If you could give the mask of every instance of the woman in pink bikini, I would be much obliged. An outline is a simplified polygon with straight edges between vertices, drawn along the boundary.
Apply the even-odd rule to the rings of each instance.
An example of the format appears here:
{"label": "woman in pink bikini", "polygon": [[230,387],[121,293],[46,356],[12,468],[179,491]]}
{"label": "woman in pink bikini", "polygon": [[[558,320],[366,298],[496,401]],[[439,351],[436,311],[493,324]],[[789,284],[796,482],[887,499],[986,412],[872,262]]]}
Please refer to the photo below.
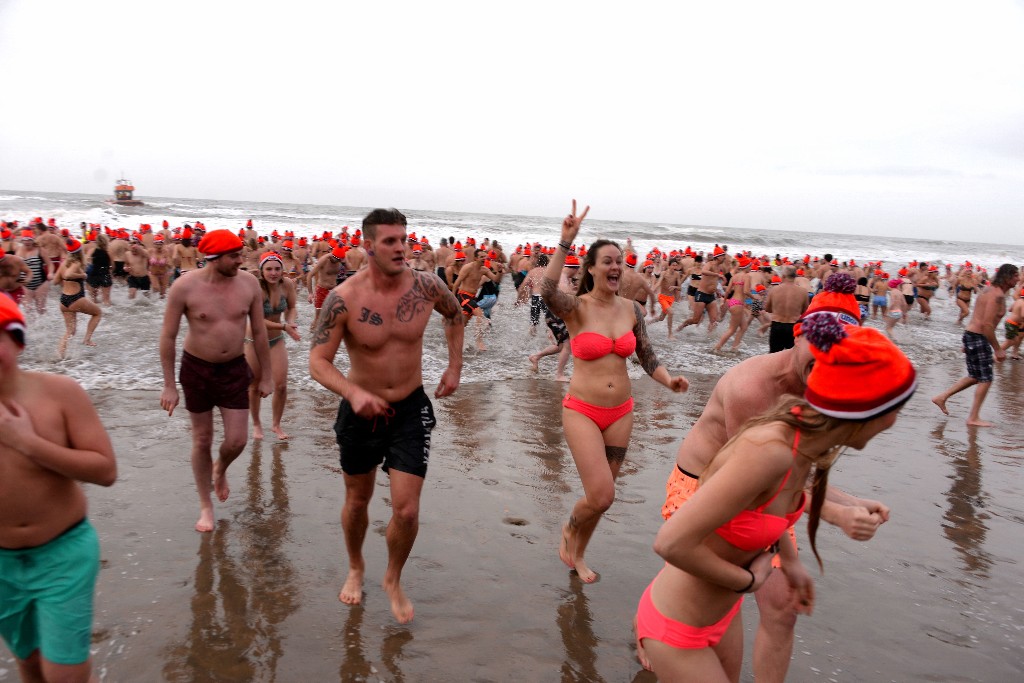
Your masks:
{"label": "woman in pink bikini", "polygon": [[567,254],[590,207],[577,217],[575,199],[572,211],[563,221],[559,245],[549,262],[541,283],[542,296],[550,311],[563,320],[570,334],[570,346],[574,359],[574,371],[563,404],[563,426],[566,440],[582,480],[585,495],[576,502],[568,522],[563,526],[559,556],[584,582],[592,583],[599,577],[584,561],[585,550],[601,516],[613,503],[615,492],[614,483],[625,456],[633,424],[633,402],[625,360],[635,352],[644,370],[656,381],[677,392],[685,391],[689,384],[683,376],[672,377],[658,361],[646,331],[644,309],[634,301],[617,296],[623,268],[623,253],[616,243],[599,239],[588,249],[582,267],[576,296],[559,290],[558,282]]}
{"label": "woman in pink bikini", "polygon": [[[815,359],[804,396],[783,396],[773,410],[751,421],[719,450],[703,474],[699,490],[661,527],[653,548],[667,563],[641,597],[635,625],[641,660],[647,659],[660,680],[710,682],[739,681],[742,661],[742,622],[735,618],[745,593],[756,591],[770,575],[775,550],[792,589],[796,612],[810,614],[814,605],[813,581],[796,556],[795,542],[785,532],[808,507],[808,533],[813,553],[822,565],[814,541],[827,484],[828,469],[845,446],[863,449],[870,439],[894,424],[898,411],[916,390],[915,370],[904,354],[877,329],[845,326],[830,316],[816,316],[802,325]],[[807,507],[804,486],[813,469],[813,495]]]}

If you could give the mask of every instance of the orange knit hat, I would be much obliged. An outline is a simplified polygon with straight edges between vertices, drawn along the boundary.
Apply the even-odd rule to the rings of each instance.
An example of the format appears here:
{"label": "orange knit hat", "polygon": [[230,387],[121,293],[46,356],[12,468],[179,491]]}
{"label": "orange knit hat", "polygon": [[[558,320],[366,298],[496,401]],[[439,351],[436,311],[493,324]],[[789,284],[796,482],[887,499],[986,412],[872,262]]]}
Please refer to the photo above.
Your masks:
{"label": "orange knit hat", "polygon": [[823,414],[846,420],[867,421],[898,408],[916,391],[916,373],[911,362],[896,345],[877,329],[843,325],[833,316],[820,315],[804,322],[803,331],[809,343],[815,362],[808,379],[804,397],[813,408]]}
{"label": "orange knit hat", "polygon": [[[825,280],[823,289],[810,302],[801,320],[805,320],[813,314],[824,312],[829,313],[843,323],[851,325],[860,325],[860,307],[853,294],[856,288],[856,282],[848,273],[834,273]],[[798,330],[794,328],[794,334],[799,334]]]}
{"label": "orange knit hat", "polygon": [[25,320],[24,315],[18,305],[10,296],[0,293],[0,331],[7,331],[20,346],[24,347],[25,343]]}

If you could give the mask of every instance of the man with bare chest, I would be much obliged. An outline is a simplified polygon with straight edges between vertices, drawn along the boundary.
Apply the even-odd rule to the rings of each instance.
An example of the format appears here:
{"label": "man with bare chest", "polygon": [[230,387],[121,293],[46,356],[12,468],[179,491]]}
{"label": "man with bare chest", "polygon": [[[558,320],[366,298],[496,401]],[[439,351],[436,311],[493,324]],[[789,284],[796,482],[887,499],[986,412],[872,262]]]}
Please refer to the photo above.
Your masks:
{"label": "man with bare chest", "polygon": [[[346,493],[341,518],[350,567],[338,600],[354,606],[362,601],[365,565],[362,547],[368,525],[368,506],[373,493],[378,464],[389,474],[392,515],[386,531],[388,562],[382,586],[389,598],[392,613],[401,624],[413,620],[413,605],[401,587],[401,574],[418,532],[419,502],[428,463],[431,431],[435,423],[432,405],[422,386],[422,337],[434,310],[442,314],[450,361],[433,395],[439,399],[457,390],[461,375],[464,319],[456,298],[435,274],[410,270],[405,259],[406,217],[394,209],[376,209],[365,217],[363,227],[368,266],[333,289],[327,297],[311,343],[309,366],[312,378],[342,397],[335,426]],[[334,359],[343,341],[351,364],[347,377],[334,364]]]}
{"label": "man with bare chest", "polygon": [[[227,467],[243,452],[248,436],[249,400],[248,389],[252,375],[243,353],[247,321],[252,329],[253,346],[261,369],[260,394],[266,398],[273,390],[269,345],[263,311],[263,294],[257,277],[239,270],[243,260],[241,239],[229,230],[214,230],[200,241],[197,250],[206,256],[206,267],[183,274],[169,291],[160,340],[160,354],[164,383],[159,404],[171,415],[180,400],[174,377],[176,343],[182,315],[188,322],[179,376],[192,429],[191,461],[200,501],[200,516],[195,526],[197,531],[208,532],[214,529],[214,515],[210,481],[220,501],[226,501],[230,492],[226,475]],[[216,463],[212,461],[213,407],[219,407],[223,422],[224,436]]]}

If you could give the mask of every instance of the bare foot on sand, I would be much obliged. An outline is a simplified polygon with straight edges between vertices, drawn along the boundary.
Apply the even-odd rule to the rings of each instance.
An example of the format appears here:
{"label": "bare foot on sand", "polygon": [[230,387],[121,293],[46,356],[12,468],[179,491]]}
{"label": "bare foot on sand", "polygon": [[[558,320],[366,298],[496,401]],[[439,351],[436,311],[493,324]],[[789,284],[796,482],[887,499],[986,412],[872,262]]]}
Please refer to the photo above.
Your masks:
{"label": "bare foot on sand", "polygon": [[996,424],[989,422],[978,419],[967,419],[967,426],[980,427],[992,427]]}
{"label": "bare foot on sand", "polygon": [[585,563],[577,557],[574,562],[575,566],[575,570],[580,579],[585,583],[590,584],[594,583],[599,579],[599,575],[595,572],[587,567]]}
{"label": "bare foot on sand", "polygon": [[218,460],[213,466],[213,482],[214,490],[218,498],[221,502],[225,502],[229,498],[230,490],[226,477],[226,473]]}
{"label": "bare foot on sand", "polygon": [[275,434],[279,440],[289,440],[289,435],[283,431],[283,429],[278,425],[271,428],[271,429]]}
{"label": "bare foot on sand", "polygon": [[560,545],[559,550],[559,556],[565,565],[571,569],[576,568],[573,561],[574,543],[568,524],[564,524],[562,528]]}
{"label": "bare foot on sand", "polygon": [[60,359],[64,359],[66,355],[66,352],[68,340],[65,337],[60,343],[58,349],[58,355]]}
{"label": "bare foot on sand", "polygon": [[201,513],[199,518],[195,525],[195,530],[198,532],[212,532],[214,528],[214,515],[212,507],[207,508],[201,508]]}
{"label": "bare foot on sand", "polygon": [[87,341],[83,341],[83,345],[91,347],[96,347],[97,345],[96,343],[91,341],[92,340],[85,340]]}
{"label": "bare foot on sand", "polygon": [[537,373],[539,370],[539,364],[538,366],[539,359],[532,355],[528,359],[531,365],[533,373]]}
{"label": "bare foot on sand", "polygon": [[261,424],[253,424],[253,440],[262,440],[264,437],[263,429]]}
{"label": "bare foot on sand", "polygon": [[382,584],[383,588],[388,595],[391,603],[391,610],[397,621],[401,624],[406,624],[412,622],[414,615],[414,611],[412,603],[404,593],[399,583],[392,586],[386,584]]}
{"label": "bare foot on sand", "polygon": [[633,628],[638,661],[645,670],[649,671],[653,671],[650,664],[649,660],[646,656],[641,640],[637,636],[637,619],[634,615]]}
{"label": "bare foot on sand", "polygon": [[932,402],[937,406],[938,406],[942,413],[948,416],[949,413],[946,407],[946,399],[941,396],[932,397]]}
{"label": "bare foot on sand", "polygon": [[361,604],[363,583],[364,570],[350,569],[347,577],[338,597],[342,603],[350,605],[356,605]]}
{"label": "bare foot on sand", "polygon": [[554,379],[559,382],[569,382],[570,378],[563,375],[562,375],[554,377],[556,378]]}

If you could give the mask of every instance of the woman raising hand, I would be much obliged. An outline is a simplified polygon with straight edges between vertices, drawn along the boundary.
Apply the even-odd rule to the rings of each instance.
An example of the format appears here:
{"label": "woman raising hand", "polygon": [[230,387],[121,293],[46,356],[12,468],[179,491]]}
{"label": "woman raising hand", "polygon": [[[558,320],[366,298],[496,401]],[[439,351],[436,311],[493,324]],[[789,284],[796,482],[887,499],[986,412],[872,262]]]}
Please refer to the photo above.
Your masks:
{"label": "woman raising hand", "polygon": [[615,242],[599,239],[591,245],[582,264],[579,285],[575,296],[559,290],[558,281],[567,255],[589,210],[588,205],[578,217],[576,203],[573,199],[572,211],[563,221],[558,248],[550,260],[541,283],[542,297],[552,313],[564,320],[570,335],[570,347],[575,359],[574,370],[563,404],[563,426],[565,437],[583,483],[584,495],[574,505],[568,522],[563,526],[559,556],[586,583],[596,582],[598,575],[585,564],[584,554],[600,518],[613,502],[615,493],[614,483],[624,460],[633,424],[633,401],[625,360],[635,352],[644,370],[656,381],[676,392],[685,391],[689,384],[683,375],[672,377],[658,361],[646,331],[644,311],[636,302],[617,296],[623,268],[623,252]]}

